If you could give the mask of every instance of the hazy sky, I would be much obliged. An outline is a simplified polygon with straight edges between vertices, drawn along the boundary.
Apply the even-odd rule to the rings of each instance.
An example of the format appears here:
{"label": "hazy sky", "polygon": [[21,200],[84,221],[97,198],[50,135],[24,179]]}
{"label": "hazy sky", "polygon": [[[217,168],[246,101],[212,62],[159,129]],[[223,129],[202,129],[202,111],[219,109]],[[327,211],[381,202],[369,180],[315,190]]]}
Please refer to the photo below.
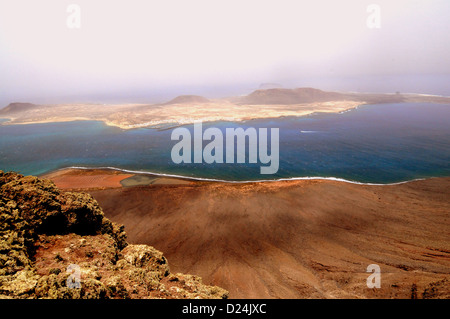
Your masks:
{"label": "hazy sky", "polygon": [[[0,103],[15,101],[38,101],[73,99],[84,96],[129,97],[130,101],[139,96],[149,97],[170,88],[181,94],[191,93],[220,94],[213,88],[249,89],[263,82],[276,82],[288,86],[323,85],[325,89],[370,90],[370,85],[362,86],[351,84],[362,79],[382,79],[385,84],[391,79],[403,79],[398,86],[407,90],[416,88],[405,83],[436,75],[448,81],[450,73],[450,0],[396,0],[384,1],[345,0],[341,1],[261,0],[162,0],[158,1],[66,0],[0,0]],[[78,4],[80,9],[81,27],[72,29],[67,26],[68,13],[66,8],[71,4]],[[371,3],[379,5],[381,28],[369,29],[366,22],[370,14],[366,9]],[[443,81],[436,86],[449,86]]]}

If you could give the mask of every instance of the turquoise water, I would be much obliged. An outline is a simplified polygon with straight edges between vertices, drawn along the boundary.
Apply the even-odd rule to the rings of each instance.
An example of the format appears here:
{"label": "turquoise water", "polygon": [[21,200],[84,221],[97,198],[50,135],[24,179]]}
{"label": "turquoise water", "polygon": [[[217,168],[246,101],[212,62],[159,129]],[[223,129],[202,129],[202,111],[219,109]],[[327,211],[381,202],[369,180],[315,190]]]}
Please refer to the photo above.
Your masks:
{"label": "turquoise water", "polygon": [[[241,123],[217,122],[203,125],[203,129],[213,126],[224,130],[228,127],[280,128],[280,169],[275,175],[260,175],[260,164],[174,164],[170,157],[171,148],[177,142],[170,139],[172,130],[139,129],[129,130],[106,126],[102,122],[92,121],[22,125],[0,125],[0,170],[37,175],[60,168],[73,166],[94,167],[114,167],[122,169],[195,177],[238,181],[303,177],[333,177],[367,183],[389,183],[436,176],[450,176],[450,105],[414,103],[369,105],[340,114],[319,114],[300,118],[292,117],[276,119],[254,120]],[[193,130],[193,125],[188,125],[189,130]]]}

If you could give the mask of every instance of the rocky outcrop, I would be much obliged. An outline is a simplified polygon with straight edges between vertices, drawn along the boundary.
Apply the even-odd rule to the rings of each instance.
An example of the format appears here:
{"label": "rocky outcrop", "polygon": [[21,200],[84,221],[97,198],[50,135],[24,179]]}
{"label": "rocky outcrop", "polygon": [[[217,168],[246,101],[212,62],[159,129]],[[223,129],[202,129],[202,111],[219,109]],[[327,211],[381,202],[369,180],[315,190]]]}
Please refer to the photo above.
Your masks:
{"label": "rocky outcrop", "polygon": [[80,298],[84,299],[101,298],[227,298],[228,292],[218,287],[204,285],[199,277],[181,274],[171,274],[167,260],[163,254],[154,248],[146,245],[129,245],[126,241],[126,234],[123,226],[118,225],[105,218],[99,205],[90,195],[83,193],[62,192],[49,180],[0,171],[0,298]]}

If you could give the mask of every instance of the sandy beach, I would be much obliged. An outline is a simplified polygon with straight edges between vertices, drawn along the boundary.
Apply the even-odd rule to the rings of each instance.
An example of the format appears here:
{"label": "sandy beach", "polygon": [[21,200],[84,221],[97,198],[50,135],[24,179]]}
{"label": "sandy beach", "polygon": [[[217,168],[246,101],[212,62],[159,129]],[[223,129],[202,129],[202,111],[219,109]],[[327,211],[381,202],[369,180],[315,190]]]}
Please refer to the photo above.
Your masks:
{"label": "sandy beach", "polygon": [[[109,219],[125,225],[129,242],[148,244],[164,252],[170,262],[172,271],[192,273],[203,277],[205,283],[221,286],[230,291],[230,298],[408,298],[449,297],[450,263],[450,178],[434,178],[395,185],[360,185],[328,180],[305,180],[238,184],[214,182],[198,182],[170,179],[171,183],[152,183],[154,177],[147,177],[146,181],[135,177],[135,182],[140,185],[124,187],[120,182],[133,177],[117,171],[93,170],[63,170],[46,176],[62,186],[74,185],[94,196]],[[380,289],[369,289],[366,285],[368,264],[380,265],[382,285]]]}

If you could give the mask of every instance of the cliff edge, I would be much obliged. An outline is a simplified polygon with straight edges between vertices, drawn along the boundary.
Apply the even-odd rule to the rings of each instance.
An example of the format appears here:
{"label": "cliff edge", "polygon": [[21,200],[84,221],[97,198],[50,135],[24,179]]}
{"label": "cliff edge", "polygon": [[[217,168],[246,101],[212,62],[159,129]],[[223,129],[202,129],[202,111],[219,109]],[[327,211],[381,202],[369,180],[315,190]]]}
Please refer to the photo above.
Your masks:
{"label": "cliff edge", "polygon": [[161,252],[150,246],[128,244],[123,226],[115,224],[106,218],[96,200],[86,193],[61,192],[51,181],[13,173],[0,172],[0,298],[51,298],[57,299],[142,298],[228,298],[228,292],[222,288],[204,285],[199,277],[185,274],[171,274],[167,260]]}

